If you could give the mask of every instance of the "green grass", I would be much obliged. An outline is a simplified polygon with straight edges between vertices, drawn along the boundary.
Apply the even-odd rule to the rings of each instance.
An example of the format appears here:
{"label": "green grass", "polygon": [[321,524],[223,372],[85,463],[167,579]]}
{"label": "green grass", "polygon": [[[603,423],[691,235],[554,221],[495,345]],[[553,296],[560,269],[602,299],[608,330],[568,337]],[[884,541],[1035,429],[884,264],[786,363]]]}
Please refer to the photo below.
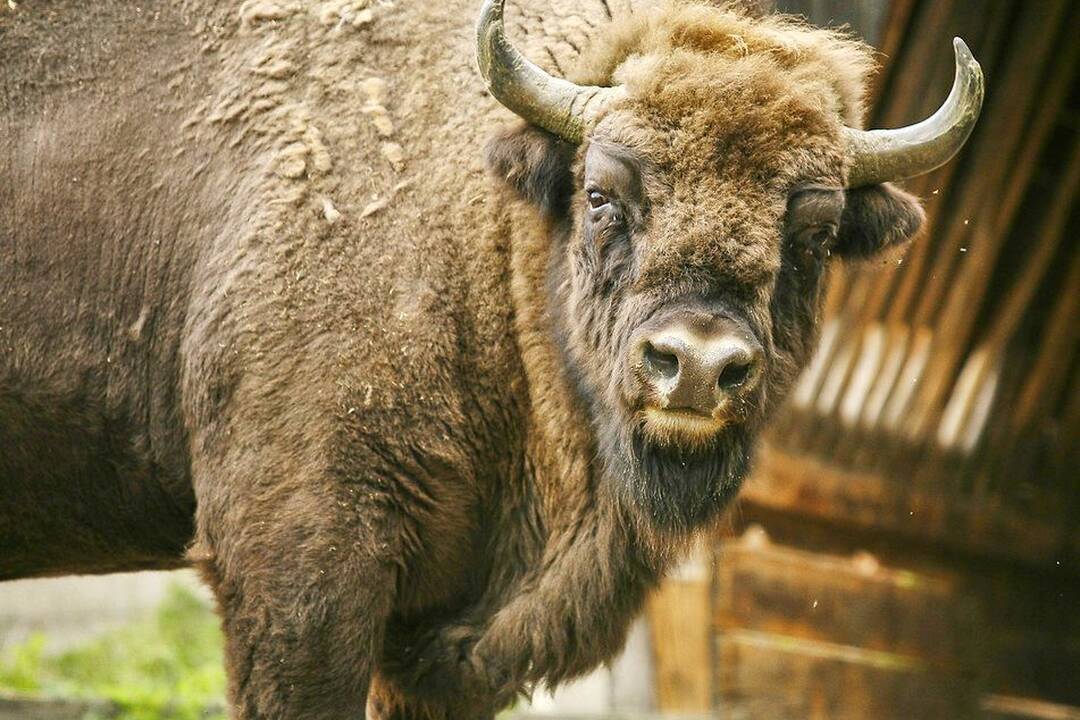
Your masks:
{"label": "green grass", "polygon": [[45,654],[45,637],[36,635],[0,655],[0,690],[22,694],[110,700],[122,710],[117,720],[204,720],[224,718],[221,714],[203,714],[208,706],[221,707],[225,689],[221,635],[216,617],[201,599],[181,585],[174,584],[152,617],[105,634],[86,644],[55,655]]}

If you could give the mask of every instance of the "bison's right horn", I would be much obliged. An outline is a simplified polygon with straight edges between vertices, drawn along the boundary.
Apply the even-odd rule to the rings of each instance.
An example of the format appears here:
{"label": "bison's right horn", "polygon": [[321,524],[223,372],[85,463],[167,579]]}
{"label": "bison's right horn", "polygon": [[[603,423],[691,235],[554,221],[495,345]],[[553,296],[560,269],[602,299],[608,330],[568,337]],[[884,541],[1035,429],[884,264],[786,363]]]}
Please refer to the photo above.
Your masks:
{"label": "bison's right horn", "polygon": [[477,27],[477,59],[480,72],[490,92],[503,105],[524,119],[574,143],[582,142],[588,128],[595,122],[604,107],[619,89],[594,86],[580,86],[560,78],[553,77],[521,55],[505,38],[503,22],[505,0],[484,0]]}
{"label": "bison's right horn", "polygon": [[844,127],[844,135],[850,166],[847,186],[857,187],[908,178],[927,173],[947,162],[960,150],[972,131],[980,113],[984,91],[984,82],[981,68],[961,38],[953,38],[956,66],[953,87],[946,101],[932,116],[917,124],[892,130],[860,130]]}

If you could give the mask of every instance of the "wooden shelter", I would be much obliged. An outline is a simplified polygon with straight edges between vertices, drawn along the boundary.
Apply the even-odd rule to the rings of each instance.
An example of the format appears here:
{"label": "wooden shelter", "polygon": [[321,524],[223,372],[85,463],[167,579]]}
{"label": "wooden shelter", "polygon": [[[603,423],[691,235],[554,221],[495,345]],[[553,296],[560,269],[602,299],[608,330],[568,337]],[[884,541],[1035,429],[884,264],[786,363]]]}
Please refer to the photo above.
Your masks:
{"label": "wooden shelter", "polygon": [[821,24],[848,22],[884,53],[871,125],[890,128],[929,115],[946,95],[953,73],[951,37],[965,37],[985,71],[988,89],[982,119],[960,157],[936,172],[906,185],[926,200],[929,231],[906,252],[877,264],[838,271],[832,282],[820,349],[763,443],[756,468],[725,535],[703,550],[697,564],[712,571],[678,577],[651,601],[660,704],[666,710],[727,710],[730,717],[809,718],[1080,718],[1080,324],[1080,214],[1075,201],[1080,180],[1080,4],[1071,0],[847,0],[786,0],[775,4]]}

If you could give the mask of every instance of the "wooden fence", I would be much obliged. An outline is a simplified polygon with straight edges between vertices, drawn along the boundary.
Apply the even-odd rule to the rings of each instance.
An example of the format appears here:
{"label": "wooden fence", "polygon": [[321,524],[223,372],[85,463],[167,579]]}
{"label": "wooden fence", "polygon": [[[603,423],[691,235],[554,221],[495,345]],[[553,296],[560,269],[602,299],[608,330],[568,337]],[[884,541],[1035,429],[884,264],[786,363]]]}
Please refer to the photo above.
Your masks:
{"label": "wooden fence", "polygon": [[[1080,336],[1080,219],[1075,201],[1080,184],[1080,96],[1078,90],[1080,4],[1066,0],[1019,4],[1005,0],[893,0],[879,41],[886,58],[872,124],[878,128],[904,124],[930,114],[946,95],[953,73],[951,36],[964,36],[981,62],[988,80],[983,116],[961,156],[934,173],[908,182],[907,188],[924,198],[930,226],[905,256],[891,257],[886,264],[838,270],[827,298],[828,318],[817,355],[795,389],[790,406],[768,434],[775,457],[752,493],[755,501],[845,521],[849,520],[1045,565],[1080,552],[1077,513],[1080,503],[1080,389],[1077,347]],[[831,479],[829,492],[811,490],[823,476]],[[810,472],[799,470],[807,456],[817,464]]]}

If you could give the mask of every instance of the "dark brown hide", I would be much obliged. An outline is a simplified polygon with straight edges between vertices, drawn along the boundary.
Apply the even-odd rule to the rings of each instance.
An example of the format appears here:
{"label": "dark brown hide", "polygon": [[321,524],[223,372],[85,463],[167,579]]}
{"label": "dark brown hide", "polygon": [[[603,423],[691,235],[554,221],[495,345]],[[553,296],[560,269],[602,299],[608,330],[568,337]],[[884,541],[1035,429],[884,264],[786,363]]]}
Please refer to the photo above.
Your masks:
{"label": "dark brown hide", "polygon": [[[645,593],[739,488],[758,430],[812,350],[828,256],[865,257],[910,238],[923,218],[913,198],[886,186],[845,193],[840,127],[857,124],[869,53],[841,35],[700,6],[663,6],[606,24],[575,70],[578,81],[625,84],[627,92],[577,148],[527,125],[499,132],[482,155],[485,139],[509,118],[484,93],[471,65],[471,2],[378,4],[369,22],[359,1],[232,3],[189,0],[149,9],[125,2],[22,2],[0,20],[0,488],[0,579],[194,564],[216,592],[224,629],[234,718],[362,718],[366,702],[375,718],[489,718],[524,687],[578,676],[618,652]],[[656,440],[639,421],[640,398],[626,372],[627,345],[641,324],[688,306],[731,315],[764,349],[766,374],[712,437],[689,444]],[[605,176],[634,189],[591,216],[585,184],[591,148],[623,157]]]}

